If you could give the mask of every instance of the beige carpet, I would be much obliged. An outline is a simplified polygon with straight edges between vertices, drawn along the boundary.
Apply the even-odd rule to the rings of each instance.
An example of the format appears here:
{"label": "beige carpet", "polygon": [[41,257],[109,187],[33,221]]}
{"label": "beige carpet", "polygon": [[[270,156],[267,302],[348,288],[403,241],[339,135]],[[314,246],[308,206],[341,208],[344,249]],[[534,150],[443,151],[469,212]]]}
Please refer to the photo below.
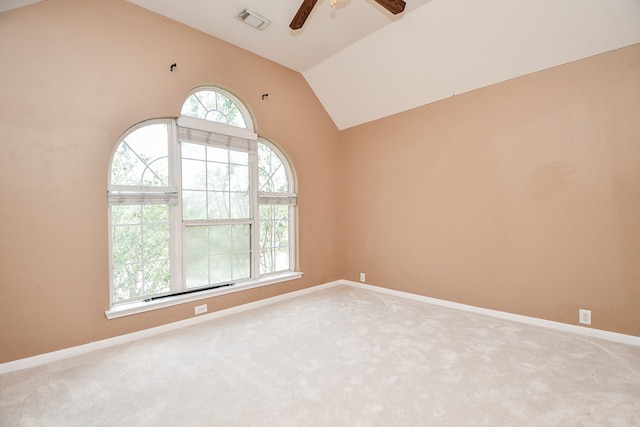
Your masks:
{"label": "beige carpet", "polygon": [[521,426],[640,426],[640,348],[463,312],[346,286],[338,286],[168,333],[38,367],[0,376],[0,426]]}

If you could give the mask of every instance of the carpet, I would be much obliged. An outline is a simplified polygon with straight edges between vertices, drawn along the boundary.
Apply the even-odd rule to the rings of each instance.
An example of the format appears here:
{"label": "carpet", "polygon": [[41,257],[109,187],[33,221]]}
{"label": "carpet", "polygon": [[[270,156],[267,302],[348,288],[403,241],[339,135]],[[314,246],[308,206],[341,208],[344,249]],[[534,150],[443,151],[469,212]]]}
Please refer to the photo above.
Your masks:
{"label": "carpet", "polygon": [[126,344],[0,376],[0,426],[382,426],[640,426],[640,348],[433,305],[348,286],[337,286]]}

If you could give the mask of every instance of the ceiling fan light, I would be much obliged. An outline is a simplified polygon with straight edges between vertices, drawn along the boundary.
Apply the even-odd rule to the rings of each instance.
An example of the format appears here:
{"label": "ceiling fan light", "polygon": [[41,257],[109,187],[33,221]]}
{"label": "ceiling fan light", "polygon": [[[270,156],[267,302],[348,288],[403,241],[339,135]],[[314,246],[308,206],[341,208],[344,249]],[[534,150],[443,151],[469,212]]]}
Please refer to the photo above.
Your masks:
{"label": "ceiling fan light", "polygon": [[262,16],[251,9],[245,8],[239,13],[237,17],[244,22],[251,26],[260,30],[265,29],[271,22],[270,20]]}

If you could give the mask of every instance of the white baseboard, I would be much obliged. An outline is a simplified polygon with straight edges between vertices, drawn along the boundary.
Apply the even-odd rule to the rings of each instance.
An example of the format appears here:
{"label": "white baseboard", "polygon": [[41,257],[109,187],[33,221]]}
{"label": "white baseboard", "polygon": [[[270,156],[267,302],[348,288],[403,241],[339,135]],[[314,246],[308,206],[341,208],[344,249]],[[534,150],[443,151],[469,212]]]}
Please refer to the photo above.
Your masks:
{"label": "white baseboard", "polygon": [[160,326],[60,350],[0,364],[0,374],[11,372],[34,367],[116,345],[130,342],[155,335],[205,322],[214,319],[264,306],[338,285],[345,285],[431,304],[490,316],[499,318],[557,330],[626,344],[640,347],[640,337],[573,325],[515,314],[477,307],[390,289],[372,285],[346,280],[338,280],[312,287],[233,307]]}
{"label": "white baseboard", "polygon": [[245,311],[321,290],[342,283],[340,280],[323,284],[245,304],[179,321],[114,337],[55,351],[0,364],[0,374],[11,372],[34,367],[113,346],[126,343],[208,321],[214,319]]}
{"label": "white baseboard", "polygon": [[484,315],[552,329],[565,332],[622,343],[627,345],[640,346],[640,337],[592,328],[569,324],[500,311],[443,300],[371,285],[351,281],[343,280],[340,283],[363,289],[369,290],[431,304]]}

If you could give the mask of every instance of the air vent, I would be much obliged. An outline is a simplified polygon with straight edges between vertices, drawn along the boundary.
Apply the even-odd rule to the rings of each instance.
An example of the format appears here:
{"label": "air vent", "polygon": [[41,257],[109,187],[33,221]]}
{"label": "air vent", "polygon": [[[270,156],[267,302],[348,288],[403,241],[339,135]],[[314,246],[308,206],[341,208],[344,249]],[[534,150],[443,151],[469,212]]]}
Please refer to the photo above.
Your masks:
{"label": "air vent", "polygon": [[247,8],[245,8],[238,14],[238,18],[248,24],[260,30],[265,29],[269,25],[271,21],[252,10]]}

